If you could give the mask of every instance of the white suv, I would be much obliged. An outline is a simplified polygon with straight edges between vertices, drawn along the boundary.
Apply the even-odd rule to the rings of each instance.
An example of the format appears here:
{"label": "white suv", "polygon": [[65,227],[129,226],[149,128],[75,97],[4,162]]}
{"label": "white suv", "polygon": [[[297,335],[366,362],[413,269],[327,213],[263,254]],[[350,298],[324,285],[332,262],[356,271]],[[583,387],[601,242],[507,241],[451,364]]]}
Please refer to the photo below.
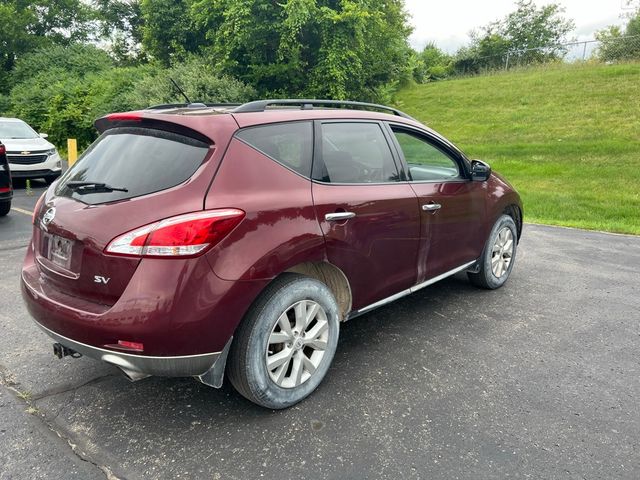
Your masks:
{"label": "white suv", "polygon": [[42,178],[49,184],[61,175],[61,159],[54,145],[46,140],[47,134],[39,134],[23,121],[15,118],[8,118],[0,117],[0,140],[6,147],[7,158],[9,163],[13,178]]}

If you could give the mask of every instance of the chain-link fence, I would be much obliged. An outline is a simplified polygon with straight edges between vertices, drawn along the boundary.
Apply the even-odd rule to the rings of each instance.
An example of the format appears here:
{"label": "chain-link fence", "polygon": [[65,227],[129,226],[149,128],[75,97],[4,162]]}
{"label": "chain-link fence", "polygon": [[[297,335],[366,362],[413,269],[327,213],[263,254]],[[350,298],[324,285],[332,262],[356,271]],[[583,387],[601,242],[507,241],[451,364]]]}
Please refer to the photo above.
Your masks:
{"label": "chain-link fence", "polygon": [[591,40],[573,42],[545,47],[506,51],[496,55],[463,57],[455,60],[454,68],[457,73],[478,73],[482,71],[505,69],[555,62],[575,63],[588,61],[615,62],[640,61],[640,35],[632,36],[609,37]]}

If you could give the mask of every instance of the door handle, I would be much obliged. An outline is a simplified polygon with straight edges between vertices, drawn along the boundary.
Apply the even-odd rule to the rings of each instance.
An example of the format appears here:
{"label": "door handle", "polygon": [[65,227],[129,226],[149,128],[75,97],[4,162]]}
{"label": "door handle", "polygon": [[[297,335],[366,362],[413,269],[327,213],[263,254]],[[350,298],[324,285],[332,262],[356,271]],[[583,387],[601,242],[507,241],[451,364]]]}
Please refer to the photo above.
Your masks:
{"label": "door handle", "polygon": [[422,209],[425,211],[431,211],[431,212],[439,210],[442,206],[441,204],[435,203],[428,203],[430,204],[426,204],[422,205]]}
{"label": "door handle", "polygon": [[354,217],[357,215],[353,212],[338,212],[334,213],[329,213],[325,215],[325,220],[328,221],[340,221],[349,219]]}

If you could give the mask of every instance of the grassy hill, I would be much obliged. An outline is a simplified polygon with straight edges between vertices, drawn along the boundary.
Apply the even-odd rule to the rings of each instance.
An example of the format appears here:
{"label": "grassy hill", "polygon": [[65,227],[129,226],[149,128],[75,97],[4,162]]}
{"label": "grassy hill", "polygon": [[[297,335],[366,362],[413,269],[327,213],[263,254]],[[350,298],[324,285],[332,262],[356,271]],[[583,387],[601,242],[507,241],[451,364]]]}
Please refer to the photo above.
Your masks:
{"label": "grassy hill", "polygon": [[523,196],[526,221],[616,232],[640,234],[640,64],[610,65],[561,65],[445,81],[410,87],[398,92],[396,105],[446,136],[464,150],[470,158],[480,158],[490,163],[494,169],[506,175]]}

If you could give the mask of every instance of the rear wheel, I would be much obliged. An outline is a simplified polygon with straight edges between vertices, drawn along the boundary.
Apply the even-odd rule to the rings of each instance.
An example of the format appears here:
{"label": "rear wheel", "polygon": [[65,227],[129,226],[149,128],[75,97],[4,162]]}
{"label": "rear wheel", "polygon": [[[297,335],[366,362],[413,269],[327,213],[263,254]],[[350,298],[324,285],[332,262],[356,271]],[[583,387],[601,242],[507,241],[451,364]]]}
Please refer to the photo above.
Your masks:
{"label": "rear wheel", "polygon": [[495,289],[501,287],[507,280],[512,270],[516,255],[517,247],[517,229],[514,221],[510,215],[502,215],[494,225],[491,231],[481,258],[480,259],[480,270],[476,273],[467,273],[472,284],[487,289]]}
{"label": "rear wheel", "polygon": [[9,212],[11,208],[11,201],[8,201],[4,202],[0,202],[0,217],[2,216],[6,216]]}
{"label": "rear wheel", "polygon": [[231,348],[227,371],[228,377],[238,392],[253,402],[267,408],[278,409],[286,408],[302,400],[314,391],[327,373],[336,349],[339,332],[339,312],[337,302],[328,287],[317,280],[301,275],[287,273],[275,280],[262,294],[238,328]]}

